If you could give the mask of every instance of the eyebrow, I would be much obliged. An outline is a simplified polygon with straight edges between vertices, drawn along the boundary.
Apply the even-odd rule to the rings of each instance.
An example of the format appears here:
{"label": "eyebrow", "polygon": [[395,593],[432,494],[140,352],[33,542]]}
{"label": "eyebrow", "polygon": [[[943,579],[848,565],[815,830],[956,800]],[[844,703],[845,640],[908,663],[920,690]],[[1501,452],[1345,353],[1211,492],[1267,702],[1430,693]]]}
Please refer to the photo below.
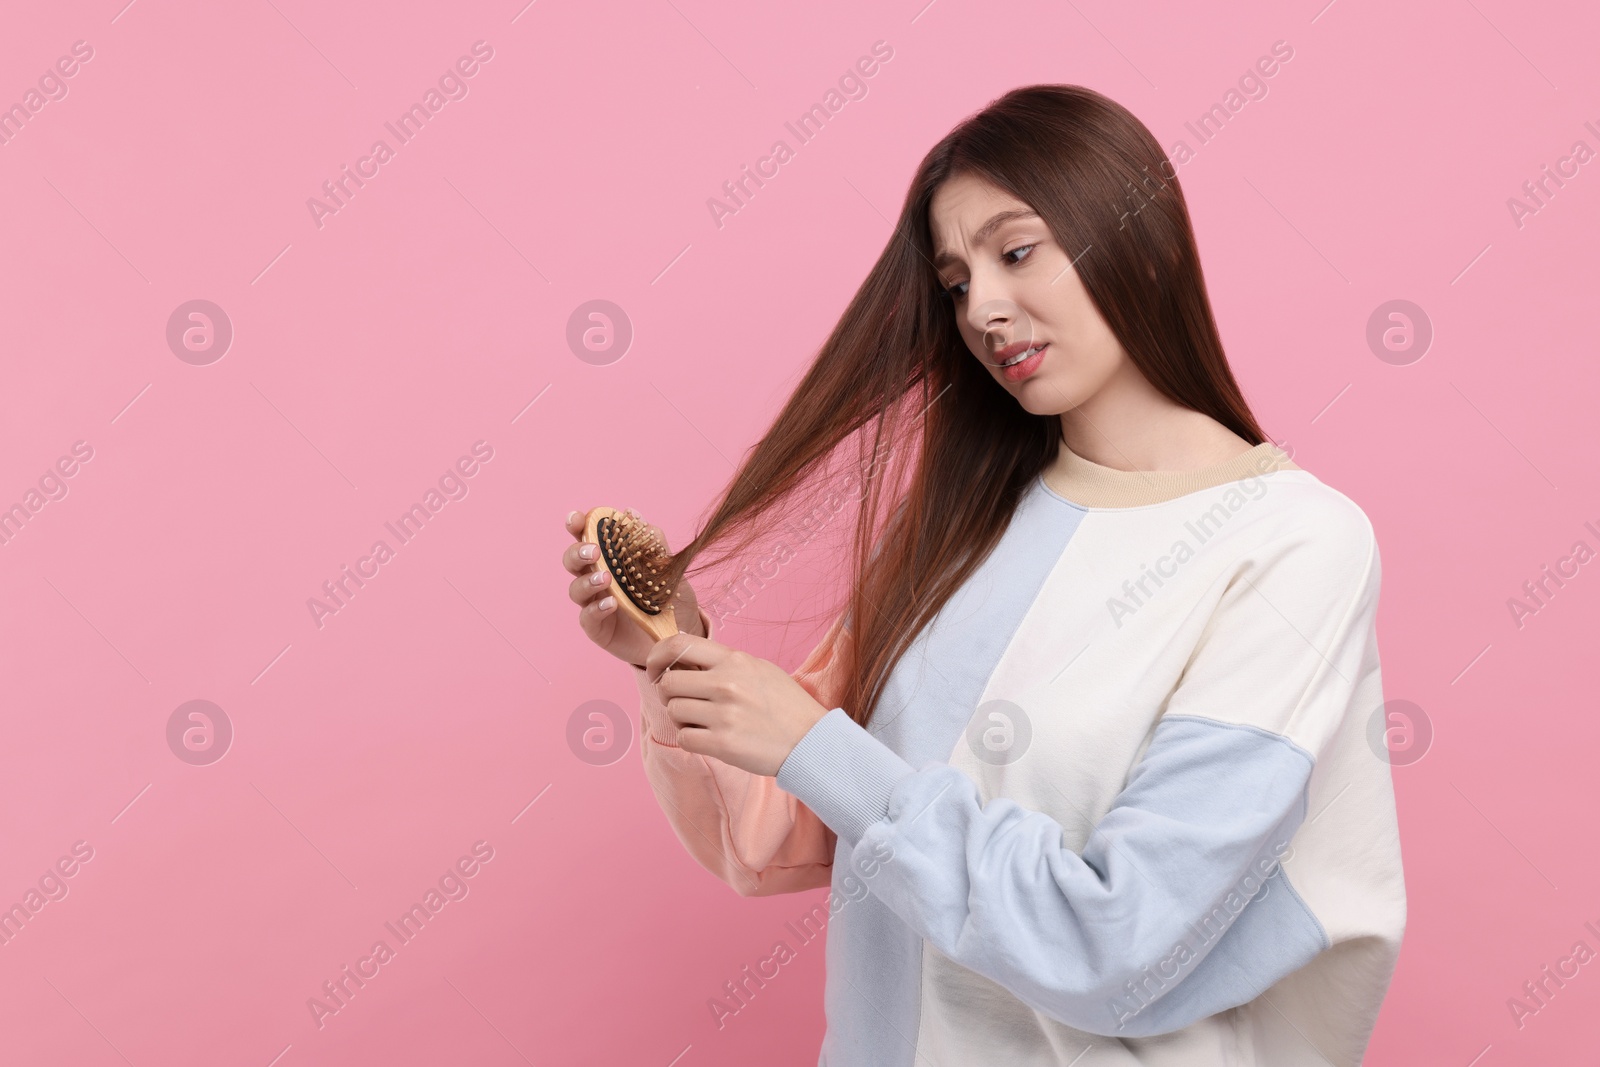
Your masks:
{"label": "eyebrow", "polygon": [[[1039,217],[1036,211],[1026,208],[1003,211],[994,215],[977,230],[973,237],[973,243],[981,243],[1003,224],[1016,219]],[[941,270],[950,263],[959,261],[959,257],[953,252],[946,250],[938,253],[933,261],[936,270]]]}

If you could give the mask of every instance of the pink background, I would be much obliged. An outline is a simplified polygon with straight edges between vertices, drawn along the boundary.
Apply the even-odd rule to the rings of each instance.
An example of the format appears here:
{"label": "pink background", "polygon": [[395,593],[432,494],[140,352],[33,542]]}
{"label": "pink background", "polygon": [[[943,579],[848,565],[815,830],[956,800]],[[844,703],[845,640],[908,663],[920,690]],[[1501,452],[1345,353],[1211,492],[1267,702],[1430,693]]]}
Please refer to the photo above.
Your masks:
{"label": "pink background", "polygon": [[[301,1],[103,0],[12,6],[0,34],[0,105],[19,100],[80,39],[94,54],[0,151],[4,379],[0,397],[0,507],[21,501],[79,440],[94,454],[0,551],[5,717],[0,906],[20,901],[78,840],[94,854],[0,951],[0,1060],[13,1064],[814,1064],[822,1030],[823,945],[812,944],[720,1031],[706,1002],[827,893],[743,900],[688,858],[650,796],[632,736],[619,761],[590,766],[567,745],[567,721],[584,701],[612,700],[637,722],[632,678],[581,636],[558,563],[569,509],[634,505],[680,544],[789,391],[880,250],[917,160],[953,123],[1012,86],[1076,82],[1104,91],[1196,155],[1180,168],[1228,353],[1260,420],[1300,463],[1362,505],[1377,527],[1385,574],[1380,629],[1387,695],[1422,708],[1434,735],[1424,758],[1395,769],[1411,916],[1402,958],[1371,1047],[1369,1064],[1557,1064],[1591,1055],[1600,966],[1590,963],[1519,1029],[1506,1002],[1600,924],[1594,656],[1600,573],[1591,563],[1519,629],[1506,602],[1600,523],[1592,311],[1600,179],[1591,163],[1519,228],[1506,203],[1600,124],[1593,21],[1568,5],[1470,4],[969,4],[498,3],[326,5]],[[494,50],[466,87],[320,228],[306,205],[397,118],[480,39]],[[372,945],[476,841],[494,850],[456,899],[319,1028],[306,1002]],[[480,440],[493,452],[448,505],[320,628],[306,606]],[[810,645],[809,580],[796,573],[721,636],[793,666]],[[1369,316],[1393,298],[1414,301],[1434,325],[1432,348],[1405,366],[1379,360],[1365,341]],[[191,766],[167,745],[168,717],[195,698],[220,706],[235,732],[224,759]],[[168,317],[195,298],[221,306],[235,333],[223,358],[196,366],[167,345]],[[880,39],[894,54],[809,145],[784,129]],[[626,355],[585,362],[567,344],[568,317],[596,298],[615,302],[634,329]],[[1185,129],[1281,39],[1294,53],[1209,144]],[[796,156],[719,229],[706,202],[782,137]]]}

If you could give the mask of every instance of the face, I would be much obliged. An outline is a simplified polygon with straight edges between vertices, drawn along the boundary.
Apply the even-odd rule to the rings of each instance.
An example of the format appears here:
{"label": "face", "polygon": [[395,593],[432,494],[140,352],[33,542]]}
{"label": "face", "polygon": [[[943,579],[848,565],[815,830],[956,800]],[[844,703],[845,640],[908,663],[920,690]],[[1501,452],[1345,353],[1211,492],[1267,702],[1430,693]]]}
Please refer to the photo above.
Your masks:
{"label": "face", "polygon": [[[959,331],[970,352],[1025,409],[1034,414],[1060,414],[1084,403],[1131,363],[1081,283],[1066,251],[1059,245],[1042,219],[1027,205],[975,175],[958,175],[941,184],[930,203],[930,220],[941,287],[946,289]],[[1031,348],[1036,350],[1019,364],[1006,368],[1000,364]]]}

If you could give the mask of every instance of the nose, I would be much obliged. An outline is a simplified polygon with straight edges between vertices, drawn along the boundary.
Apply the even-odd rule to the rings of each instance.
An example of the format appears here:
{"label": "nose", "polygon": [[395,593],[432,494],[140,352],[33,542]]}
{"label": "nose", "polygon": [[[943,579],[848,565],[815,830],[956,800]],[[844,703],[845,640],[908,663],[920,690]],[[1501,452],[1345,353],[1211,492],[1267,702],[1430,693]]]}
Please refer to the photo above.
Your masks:
{"label": "nose", "polygon": [[969,323],[974,331],[981,335],[986,351],[993,352],[1011,341],[1015,325],[1019,318],[1020,311],[1012,301],[1001,298],[995,298],[973,305],[969,313]]}

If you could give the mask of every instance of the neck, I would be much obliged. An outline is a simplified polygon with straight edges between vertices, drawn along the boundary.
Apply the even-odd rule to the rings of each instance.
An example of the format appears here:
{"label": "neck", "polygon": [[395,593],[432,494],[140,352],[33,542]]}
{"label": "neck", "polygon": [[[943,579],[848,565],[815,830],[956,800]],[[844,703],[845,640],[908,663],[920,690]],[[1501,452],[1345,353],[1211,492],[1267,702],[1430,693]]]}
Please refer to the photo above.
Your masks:
{"label": "neck", "polygon": [[1046,486],[1064,498],[1087,507],[1132,507],[1159,503],[1203,489],[1275,471],[1300,469],[1272,442],[1268,441],[1236,453],[1228,458],[1202,466],[1173,470],[1124,470],[1096,463],[1075,453],[1062,442],[1056,460],[1042,473]]}

